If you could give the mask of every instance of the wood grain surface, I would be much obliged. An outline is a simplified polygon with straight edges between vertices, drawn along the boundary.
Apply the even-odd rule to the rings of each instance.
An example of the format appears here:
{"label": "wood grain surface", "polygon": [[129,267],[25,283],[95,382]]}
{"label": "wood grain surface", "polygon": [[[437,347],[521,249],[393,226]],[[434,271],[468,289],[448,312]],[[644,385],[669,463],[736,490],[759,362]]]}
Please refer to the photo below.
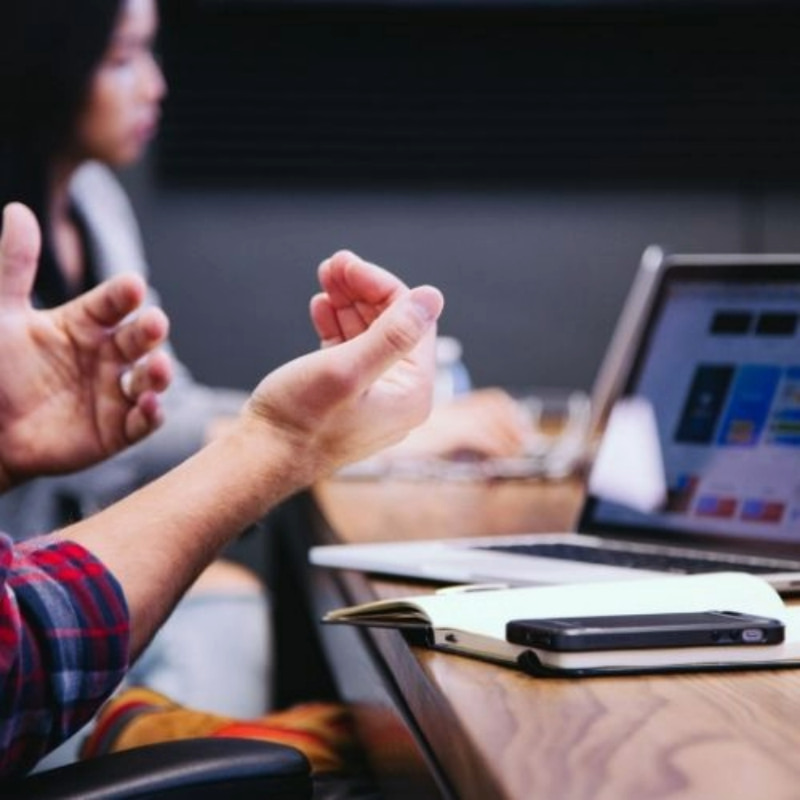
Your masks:
{"label": "wood grain surface", "polygon": [[[762,798],[771,800],[800,798],[800,670],[773,670],[573,679],[537,679],[511,669],[409,645],[397,630],[373,630],[369,638],[387,664],[418,729],[447,778],[454,795],[465,800],[550,798],[554,800],[642,800],[646,798]],[[315,497],[337,541],[365,541],[565,529],[574,520],[581,498],[580,482],[540,483],[531,481],[481,482],[331,481],[316,488]],[[339,574],[352,603],[429,591],[429,587],[347,572]]]}

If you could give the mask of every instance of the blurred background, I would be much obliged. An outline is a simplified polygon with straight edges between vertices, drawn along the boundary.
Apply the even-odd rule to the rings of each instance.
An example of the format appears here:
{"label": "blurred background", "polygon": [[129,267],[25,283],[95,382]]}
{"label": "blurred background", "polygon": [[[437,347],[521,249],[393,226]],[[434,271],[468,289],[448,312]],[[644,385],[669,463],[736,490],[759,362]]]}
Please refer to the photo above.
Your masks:
{"label": "blurred background", "polygon": [[249,388],[268,369],[316,345],[306,311],[320,259],[345,246],[395,270],[409,282],[435,282],[448,297],[440,332],[460,338],[475,385],[590,387],[644,247],[655,242],[671,252],[800,251],[800,38],[800,4],[767,0],[315,0],[170,0],[162,3],[163,30],[160,48],[170,87],[160,137],[146,161],[124,175],[143,228],[153,279],[173,320],[173,338],[183,359],[204,382]]}

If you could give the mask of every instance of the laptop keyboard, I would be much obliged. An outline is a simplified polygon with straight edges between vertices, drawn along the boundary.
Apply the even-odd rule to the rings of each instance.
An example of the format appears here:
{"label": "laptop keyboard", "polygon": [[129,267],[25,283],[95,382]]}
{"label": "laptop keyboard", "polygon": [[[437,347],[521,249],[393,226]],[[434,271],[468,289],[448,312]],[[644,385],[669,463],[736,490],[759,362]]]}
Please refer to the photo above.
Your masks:
{"label": "laptop keyboard", "polygon": [[782,562],[767,563],[759,560],[742,558],[726,560],[724,556],[712,558],[650,552],[634,552],[627,550],[594,547],[562,543],[540,543],[542,544],[499,545],[480,548],[492,551],[559,559],[683,574],[729,571],[735,569],[764,574],[794,570],[800,570],[800,563],[795,564]]}

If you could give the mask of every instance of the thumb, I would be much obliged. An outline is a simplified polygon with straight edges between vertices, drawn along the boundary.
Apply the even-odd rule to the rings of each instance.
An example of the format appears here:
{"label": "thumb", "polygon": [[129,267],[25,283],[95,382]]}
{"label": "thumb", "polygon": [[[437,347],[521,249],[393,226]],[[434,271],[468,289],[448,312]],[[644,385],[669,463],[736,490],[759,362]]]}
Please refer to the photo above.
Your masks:
{"label": "thumb", "polygon": [[[348,351],[348,359],[364,385],[370,384],[403,357],[415,357],[414,350],[423,340],[428,333],[435,330],[435,324],[443,309],[444,299],[440,291],[433,286],[421,286],[405,292],[378,317],[366,331],[343,345]],[[426,371],[434,366],[434,341],[431,335],[429,352],[425,351],[418,354],[420,366]]]}
{"label": "thumb", "polygon": [[16,304],[29,301],[31,295],[41,247],[41,237],[38,223],[30,209],[20,203],[11,203],[4,208],[2,231],[0,238],[0,305]]}

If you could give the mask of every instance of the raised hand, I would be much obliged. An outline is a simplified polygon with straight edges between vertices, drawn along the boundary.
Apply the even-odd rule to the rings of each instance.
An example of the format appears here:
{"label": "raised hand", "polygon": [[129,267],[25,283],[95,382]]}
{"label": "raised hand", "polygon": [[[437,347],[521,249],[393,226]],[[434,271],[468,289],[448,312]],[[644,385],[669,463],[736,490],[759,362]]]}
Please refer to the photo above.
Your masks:
{"label": "raised hand", "polygon": [[[430,410],[434,382],[436,321],[443,307],[442,293],[430,286],[410,289],[388,273],[346,252],[327,261],[320,273],[323,293],[312,302],[314,323],[328,346],[278,368],[260,382],[240,416],[225,432],[166,475],[94,515],[58,532],[56,537],[73,539],[91,550],[115,575],[123,588],[132,618],[131,653],[139,652],[183,592],[225,544],[291,494],[321,478],[348,461],[358,460],[398,440],[423,420]],[[159,525],[142,523],[156,517]]]}
{"label": "raised hand", "polygon": [[254,392],[247,410],[255,421],[266,422],[298,452],[307,453],[309,474],[316,478],[346,462],[359,459],[400,440],[412,428],[421,423],[430,411],[435,363],[435,323],[443,307],[442,294],[429,285],[409,290],[396,276],[347,252],[338,253],[320,266],[319,276],[322,292],[311,300],[311,316],[324,349],[288,363],[265,378]]}
{"label": "raised hand", "polygon": [[323,346],[340,343],[354,337],[364,331],[387,308],[390,303],[409,289],[397,276],[378,266],[368,263],[349,251],[341,251],[319,264],[318,277],[322,291],[312,298],[310,308],[311,318]]}
{"label": "raised hand", "polygon": [[171,378],[170,358],[156,348],[167,339],[168,320],[161,310],[152,308],[128,318],[143,303],[146,287],[136,276],[120,276],[53,310],[37,310],[32,306],[31,295],[40,248],[40,234],[35,218],[27,208],[17,203],[5,207],[0,245],[0,489],[36,475],[62,472],[88,466],[147,436],[160,425],[162,416],[158,394],[166,388]]}

